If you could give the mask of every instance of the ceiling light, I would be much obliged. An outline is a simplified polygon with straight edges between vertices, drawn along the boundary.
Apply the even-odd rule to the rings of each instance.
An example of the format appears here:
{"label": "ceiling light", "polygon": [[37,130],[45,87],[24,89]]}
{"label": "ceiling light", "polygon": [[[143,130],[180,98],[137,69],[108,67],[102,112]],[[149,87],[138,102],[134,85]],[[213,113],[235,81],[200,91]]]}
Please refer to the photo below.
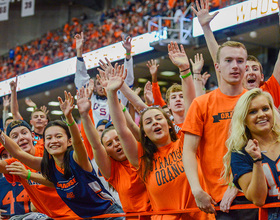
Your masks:
{"label": "ceiling light", "polygon": [[50,112],[52,113],[50,114],[55,115],[63,115],[63,112],[58,110],[54,110]]}
{"label": "ceiling light", "polygon": [[165,76],[172,76],[176,75],[176,73],[172,71],[164,71],[160,73],[160,75]]}
{"label": "ceiling light", "polygon": [[168,85],[168,82],[164,81],[158,81],[158,85],[163,86]]}
{"label": "ceiling light", "polygon": [[25,110],[29,112],[33,112],[34,110],[34,108],[33,107],[29,107]]}
{"label": "ceiling light", "polygon": [[141,83],[146,83],[148,80],[144,78],[138,78],[138,82]]}
{"label": "ceiling light", "polygon": [[59,106],[60,104],[60,103],[56,101],[52,101],[47,104],[50,106]]}

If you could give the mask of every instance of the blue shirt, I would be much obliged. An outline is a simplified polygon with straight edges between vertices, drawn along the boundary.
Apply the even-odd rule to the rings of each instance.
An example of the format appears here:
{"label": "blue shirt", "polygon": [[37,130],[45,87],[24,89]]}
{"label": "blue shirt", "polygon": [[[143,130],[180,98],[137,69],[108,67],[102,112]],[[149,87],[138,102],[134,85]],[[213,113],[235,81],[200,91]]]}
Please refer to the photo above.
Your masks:
{"label": "blue shirt", "polygon": [[[279,179],[280,171],[280,154],[278,157],[275,161],[272,160],[263,154],[261,155],[265,158],[262,160],[262,164],[264,172],[268,186],[268,195],[266,201],[266,203],[280,202],[280,201],[277,196],[278,196],[280,183]],[[241,189],[238,183],[238,179],[244,174],[251,172],[252,172],[253,168],[253,163],[250,155],[243,149],[242,154],[235,152],[234,151],[231,155],[231,166],[233,177],[233,182],[237,188]]]}
{"label": "blue shirt", "polygon": [[85,218],[100,215],[104,213],[114,202],[114,200],[107,190],[103,186],[94,169],[90,173],[84,170],[74,161],[73,156],[74,151],[70,151],[70,166],[72,175],[69,179],[65,179],[62,174],[57,168],[53,160],[52,164],[52,168],[54,171],[54,176],[52,177],[52,181],[55,185],[57,191],[59,195],[66,204],[80,217]]}

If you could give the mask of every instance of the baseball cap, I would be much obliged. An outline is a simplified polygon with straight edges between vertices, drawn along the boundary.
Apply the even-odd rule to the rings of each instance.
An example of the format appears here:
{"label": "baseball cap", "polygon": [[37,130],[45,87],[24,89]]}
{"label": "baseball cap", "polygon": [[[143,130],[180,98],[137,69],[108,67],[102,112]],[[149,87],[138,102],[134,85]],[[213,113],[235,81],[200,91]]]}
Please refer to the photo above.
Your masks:
{"label": "baseball cap", "polygon": [[109,121],[105,119],[104,119],[102,120],[101,120],[97,123],[96,128],[97,128],[102,125],[106,125]]}
{"label": "baseball cap", "polygon": [[32,131],[32,130],[30,126],[26,121],[22,120],[14,120],[16,121],[12,121],[8,126],[6,130],[6,133],[8,137],[10,133],[14,128],[22,126],[27,127],[30,131],[31,133]]}

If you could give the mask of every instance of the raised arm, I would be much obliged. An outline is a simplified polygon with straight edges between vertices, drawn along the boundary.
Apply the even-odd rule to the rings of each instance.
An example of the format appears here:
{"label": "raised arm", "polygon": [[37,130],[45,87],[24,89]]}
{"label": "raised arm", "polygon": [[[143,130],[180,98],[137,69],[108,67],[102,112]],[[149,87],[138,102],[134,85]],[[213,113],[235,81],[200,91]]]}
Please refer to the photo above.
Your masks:
{"label": "raised arm", "polygon": [[162,106],[166,105],[165,101],[163,100],[159,85],[158,84],[157,77],[157,73],[159,65],[160,64],[157,64],[156,60],[152,60],[154,59],[151,60],[146,63],[148,64],[146,64],[149,69],[149,71],[152,77],[152,90],[154,101],[154,105],[158,105]]}
{"label": "raised arm", "polygon": [[182,85],[183,95],[185,107],[185,116],[192,102],[195,97],[195,90],[193,81],[192,77],[188,75],[191,74],[189,61],[185,51],[183,45],[180,45],[180,49],[176,41],[175,43],[171,42],[168,46],[168,53],[169,57],[173,64],[177,66],[178,67],[180,72]]}
{"label": "raised arm", "polygon": [[203,55],[197,53],[194,57],[194,62],[191,58],[190,60],[192,67],[193,76],[195,89],[196,97],[205,94],[205,84],[210,76],[210,74],[204,73],[202,76],[201,73],[204,63]]}
{"label": "raised arm", "polygon": [[15,81],[11,81],[10,83],[11,95],[11,112],[13,115],[13,119],[16,120],[21,120],[22,118],[19,112],[19,109],[17,97],[17,93],[16,89],[17,89],[18,76],[17,75]]}
{"label": "raised arm", "polygon": [[[280,84],[280,51],[279,51],[277,60],[274,67],[273,74],[273,75],[276,79],[279,84]],[[280,15],[278,12],[279,22],[279,27],[280,25]],[[280,7],[280,1],[278,1],[278,6],[280,9],[279,5]]]}
{"label": "raised arm", "polygon": [[2,98],[3,102],[3,110],[2,114],[3,128],[5,128],[5,122],[8,117],[10,102],[10,98],[9,96],[5,96]]}
{"label": "raised arm", "polygon": [[64,102],[61,97],[57,97],[60,104],[60,107],[65,116],[69,129],[71,135],[72,145],[74,149],[73,158],[78,165],[83,169],[86,171],[90,172],[92,171],[92,167],[89,160],[88,159],[88,155],[85,147],[81,138],[81,136],[77,125],[72,115],[72,111],[74,108],[74,100],[73,96],[65,91],[64,90],[65,100]]}
{"label": "raised arm", "polygon": [[[14,141],[1,130],[0,131],[0,141],[5,148],[5,149],[9,151],[9,152],[12,156],[20,161],[29,167],[38,171],[42,170],[41,169],[41,162],[42,158],[40,157],[36,157],[22,150],[16,142]],[[28,132],[30,131],[26,131],[24,132]],[[11,134],[12,136],[13,138],[13,134]],[[24,134],[20,134],[21,136]],[[19,137],[14,137],[17,138]]]}
{"label": "raised arm", "polygon": [[210,27],[210,23],[219,12],[216,12],[210,15],[209,12],[209,0],[200,0],[200,5],[198,0],[196,0],[196,10],[193,6],[191,7],[193,11],[196,15],[204,33],[209,52],[210,52],[213,62],[216,63],[216,56],[219,46]]}
{"label": "raised arm", "polygon": [[[140,139],[140,132],[139,128],[133,120],[130,114],[127,110],[125,106],[121,103],[118,104],[120,105],[122,110],[124,113],[127,125],[130,130],[133,134],[137,141],[141,140]],[[108,76],[110,76],[113,69],[112,69],[106,74],[103,70],[99,69],[99,75],[97,75],[97,78],[101,84],[103,88],[107,87],[109,80]],[[106,89],[105,89],[105,93],[106,93]],[[117,64],[116,65],[117,67]],[[136,95],[136,92],[135,93]]]}
{"label": "raised arm", "polygon": [[84,39],[83,32],[80,33],[82,34],[76,34],[75,37],[76,43],[77,59],[76,70],[74,82],[77,89],[78,89],[88,84],[89,82],[90,77],[87,72],[87,71],[82,55],[83,51],[83,47]]}
{"label": "raised arm", "polygon": [[86,135],[89,142],[92,147],[93,152],[95,160],[104,177],[108,179],[110,178],[111,174],[111,162],[109,157],[105,149],[102,145],[97,131],[93,123],[90,118],[89,113],[91,106],[90,96],[90,92],[82,87],[77,94],[77,104],[78,108],[81,118]]}
{"label": "raised arm", "polygon": [[191,187],[192,193],[194,196],[197,205],[199,209],[207,213],[215,213],[215,210],[212,204],[216,204],[214,200],[202,189],[199,179],[198,174],[198,167],[196,155],[198,146],[200,141],[200,136],[195,135],[187,133],[185,133],[183,151],[183,162],[186,174]]}
{"label": "raised arm", "polygon": [[106,89],[107,93],[109,109],[110,109],[110,114],[112,118],[113,123],[116,130],[120,139],[125,154],[132,165],[137,168],[139,167],[138,162],[138,153],[137,142],[132,133],[126,125],[126,121],[123,113],[121,108],[119,104],[119,101],[117,95],[117,91],[122,85],[126,76],[127,75],[123,75],[123,65],[122,68],[119,66],[115,66],[115,68],[111,75],[110,75],[108,84]]}

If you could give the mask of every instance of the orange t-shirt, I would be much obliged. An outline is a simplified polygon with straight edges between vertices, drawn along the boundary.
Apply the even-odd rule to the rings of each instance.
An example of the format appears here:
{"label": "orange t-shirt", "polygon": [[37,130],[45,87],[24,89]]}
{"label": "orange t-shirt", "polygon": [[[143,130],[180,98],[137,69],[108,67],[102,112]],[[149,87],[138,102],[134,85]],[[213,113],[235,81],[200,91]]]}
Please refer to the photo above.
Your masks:
{"label": "orange t-shirt", "polygon": [[167,104],[166,103],[164,100],[163,100],[159,85],[158,85],[157,81],[156,83],[152,83],[152,89],[154,101],[154,105],[160,105],[161,107]]}
{"label": "orange t-shirt", "polygon": [[151,209],[147,191],[145,185],[138,175],[136,171],[132,169],[131,165],[128,160],[120,162],[111,158],[111,175],[109,179],[106,179],[116,190],[119,194],[120,199],[124,212],[139,212],[150,211]]}
{"label": "orange t-shirt", "polygon": [[264,91],[269,92],[273,98],[274,104],[278,109],[280,105],[280,86],[278,82],[274,76],[272,75],[260,88]]}
{"label": "orange t-shirt", "polygon": [[[48,187],[32,181],[24,179],[16,175],[4,174],[8,182],[12,183],[13,182],[20,182],[24,187],[29,196],[31,201],[39,212],[45,214],[50,217],[56,219],[64,219],[62,218],[71,219],[81,219],[65,204],[57,193],[55,188]],[[38,145],[38,143],[35,147],[35,155],[33,156],[42,157],[44,150],[44,145]],[[8,165],[18,160],[13,158],[5,160]],[[33,172],[38,172],[26,166],[25,167]]]}
{"label": "orange t-shirt", "polygon": [[239,96],[228,96],[222,93],[219,88],[209,93],[201,96],[194,99],[189,109],[182,128],[182,132],[187,132],[201,137],[201,139],[198,148],[198,158],[199,156],[202,171],[209,193],[216,202],[220,202],[227,188],[227,185],[223,185],[220,179],[223,168],[223,156],[228,152],[225,143],[228,137],[229,128],[232,116],[233,110],[238,100],[246,91],[245,88]]}
{"label": "orange t-shirt", "polygon": [[[148,175],[145,182],[149,195],[152,208],[154,211],[175,210],[183,210],[189,208],[197,208],[195,200],[185,173],[182,158],[184,135],[181,135],[180,139],[165,146],[158,148],[158,151],[154,154],[153,167],[151,171]],[[208,215],[201,211],[191,213],[168,215],[157,215],[153,216],[153,220],[164,219],[168,220],[191,219],[195,219],[199,220],[204,219],[214,219],[214,215]],[[140,168],[138,171],[140,176],[142,174],[144,166],[142,158],[144,153],[142,145],[138,142],[138,155]],[[201,179],[202,185],[204,181]]]}

